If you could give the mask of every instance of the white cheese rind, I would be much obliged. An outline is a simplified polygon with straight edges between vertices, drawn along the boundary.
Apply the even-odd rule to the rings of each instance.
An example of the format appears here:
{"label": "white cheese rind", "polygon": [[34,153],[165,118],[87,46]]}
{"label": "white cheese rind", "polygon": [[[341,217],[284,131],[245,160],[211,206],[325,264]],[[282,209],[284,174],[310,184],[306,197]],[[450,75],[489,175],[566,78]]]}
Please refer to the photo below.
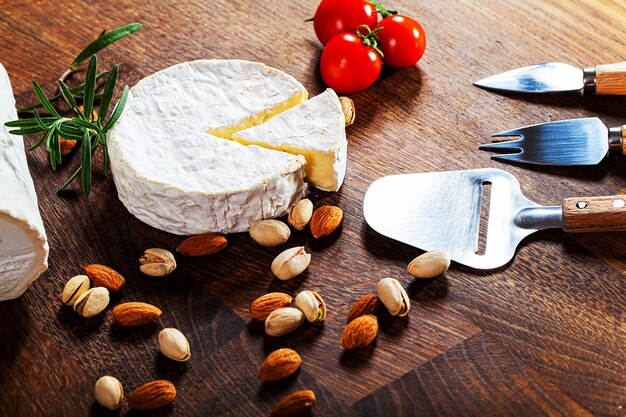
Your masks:
{"label": "white cheese rind", "polygon": [[333,89],[328,89],[321,94],[283,112],[263,124],[246,129],[233,134],[233,139],[244,144],[253,144],[276,150],[280,150],[297,154],[301,153],[307,159],[306,172],[306,179],[316,188],[327,191],[339,191],[345,176],[347,160],[347,140],[345,130],[345,119],[339,99]]}
{"label": "white cheese rind", "polygon": [[152,226],[171,233],[184,235],[208,232],[226,233],[247,231],[251,225],[260,220],[284,215],[290,206],[306,195],[307,187],[304,181],[304,157],[244,145],[206,133],[211,132],[228,137],[234,131],[265,120],[273,115],[306,99],[307,93],[303,86],[289,75],[261,64],[244,61],[201,60],[173,66],[146,78],[132,88],[126,108],[121,118],[109,133],[107,141],[113,175],[120,200],[133,215]]}
{"label": "white cheese rind", "polygon": [[33,182],[28,169],[22,137],[9,134],[3,123],[17,118],[14,98],[7,72],[0,63],[0,301],[17,298],[47,269],[48,245],[45,232],[39,210]]}

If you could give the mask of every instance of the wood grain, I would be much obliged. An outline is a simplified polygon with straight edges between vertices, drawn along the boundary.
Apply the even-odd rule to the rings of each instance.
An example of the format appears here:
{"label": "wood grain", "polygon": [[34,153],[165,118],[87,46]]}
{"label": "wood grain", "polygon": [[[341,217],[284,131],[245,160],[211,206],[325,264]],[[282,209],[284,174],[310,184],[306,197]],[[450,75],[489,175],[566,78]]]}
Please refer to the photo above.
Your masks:
{"label": "wood grain", "polygon": [[622,231],[626,231],[626,195],[616,195],[612,196],[601,196],[568,198],[563,201],[562,209],[564,230],[569,233]]}
{"label": "wood grain", "polygon": [[596,90],[598,94],[626,94],[626,61],[612,64],[600,65],[596,67]]}
{"label": "wood grain", "polygon": [[[511,264],[496,271],[479,272],[454,264],[442,278],[414,281],[406,272],[406,266],[420,251],[379,236],[364,223],[361,206],[367,186],[381,175],[487,167],[503,168],[517,176],[526,195],[541,204],[554,205],[569,197],[619,194],[626,186],[626,160],[610,158],[594,168],[533,168],[499,164],[477,149],[496,132],[519,126],[570,118],[598,116],[610,127],[624,124],[626,97],[610,96],[496,94],[472,87],[472,81],[510,69],[546,61],[565,61],[579,67],[623,59],[626,3],[612,0],[551,1],[451,0],[446,2],[397,0],[388,5],[420,20],[428,35],[427,53],[417,66],[403,70],[386,69],[373,87],[352,97],[358,118],[346,129],[349,141],[348,173],[339,193],[311,192],[315,207],[328,203],[343,208],[345,215],[341,231],[323,239],[313,239],[308,231],[294,232],[286,245],[276,248],[259,247],[247,234],[228,235],[228,247],[218,254],[195,258],[177,257],[178,269],[167,278],[151,278],[139,273],[138,260],[146,248],[161,247],[173,251],[184,239],[150,228],[128,213],[117,197],[112,179],[97,169],[90,199],[82,198],[77,190],[56,194],[79,158],[71,153],[57,172],[51,172],[43,149],[27,154],[50,244],[50,269],[18,300],[0,303],[0,416],[61,416],[112,415],[93,401],[93,384],[105,373],[120,378],[127,393],[152,379],[168,379],[177,386],[177,400],[153,414],[160,416],[266,416],[280,398],[299,389],[313,389],[318,400],[313,416],[431,415],[624,416],[626,403],[626,238],[622,233],[569,235],[560,230],[545,230],[524,240]],[[315,13],[316,1],[177,1],[159,2],[120,0],[102,2],[14,0],[0,7],[1,61],[10,74],[19,106],[32,103],[31,81],[36,78],[48,93],[73,57],[103,30],[140,20],[144,29],[99,54],[101,65],[120,64],[121,81],[132,85],[155,71],[182,61],[204,58],[237,58],[264,62],[294,75],[314,96],[325,90],[317,66],[321,48],[307,19]],[[61,304],[59,296],[65,281],[93,262],[110,266],[127,278],[125,289],[112,296],[111,306],[130,301],[148,302],[164,312],[157,322],[133,330],[112,325],[111,309],[88,321]],[[404,320],[382,315],[376,344],[361,352],[344,353],[339,341],[350,307],[361,295],[374,292],[378,281],[388,275],[406,284],[413,308]],[[320,326],[308,324],[281,339],[265,337],[262,326],[248,318],[248,303],[265,292],[282,291],[294,296],[303,289],[319,292],[329,307],[326,322]],[[292,377],[278,383],[261,383],[257,370],[269,352],[282,347],[294,348],[302,358],[302,368]],[[303,244],[313,259],[307,272],[287,283],[273,279],[269,267],[274,257],[285,248]],[[177,364],[158,353],[156,338],[162,327],[177,327],[189,338],[192,360]],[[138,415],[124,407],[121,415]],[[69,83],[81,80],[80,71]]]}

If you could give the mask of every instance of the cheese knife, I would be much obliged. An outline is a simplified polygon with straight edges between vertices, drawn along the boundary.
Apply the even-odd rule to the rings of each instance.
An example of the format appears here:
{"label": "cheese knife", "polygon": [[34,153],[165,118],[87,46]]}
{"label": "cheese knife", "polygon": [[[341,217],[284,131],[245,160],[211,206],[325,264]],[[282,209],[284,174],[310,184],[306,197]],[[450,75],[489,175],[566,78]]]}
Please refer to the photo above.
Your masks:
{"label": "cheese knife", "polygon": [[626,95],[626,61],[617,63],[584,68],[582,70],[568,64],[557,62],[551,62],[533,65],[505,72],[477,81],[474,85],[489,89],[528,93],[547,93],[577,91],[582,90],[586,93],[621,95]]}
{"label": "cheese knife", "polygon": [[540,165],[597,165],[609,154],[626,155],[626,126],[608,128],[600,119],[593,117],[565,120],[538,124],[509,130],[495,134],[494,137],[520,136],[520,139],[496,142],[481,145],[479,149],[488,151],[511,152],[492,156],[492,159],[504,162],[510,162]]}

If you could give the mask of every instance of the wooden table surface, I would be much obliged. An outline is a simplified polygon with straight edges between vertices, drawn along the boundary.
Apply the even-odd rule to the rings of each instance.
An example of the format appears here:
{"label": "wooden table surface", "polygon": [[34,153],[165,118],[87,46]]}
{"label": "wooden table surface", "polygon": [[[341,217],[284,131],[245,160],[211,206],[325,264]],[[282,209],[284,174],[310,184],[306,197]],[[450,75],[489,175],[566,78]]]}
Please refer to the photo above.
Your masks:
{"label": "wooden table surface", "polygon": [[[538,169],[501,165],[476,148],[493,133],[518,126],[568,118],[598,116],[609,126],[626,121],[626,97],[582,97],[576,94],[537,96],[498,94],[472,87],[472,81],[509,69],[545,61],[564,61],[581,67],[625,60],[626,4],[621,0],[524,1],[480,0],[421,1],[397,0],[389,5],[417,18],[427,30],[428,44],[425,56],[416,67],[399,71],[386,69],[376,85],[355,96],[357,122],[348,128],[349,154],[346,180],[339,193],[311,192],[314,204],[339,204],[346,212],[342,233],[318,242],[305,233],[294,233],[288,245],[304,244],[314,257],[306,274],[286,283],[273,279],[268,265],[281,248],[263,248],[253,243],[247,234],[229,235],[229,248],[216,256],[179,260],[179,268],[168,278],[152,279],[138,272],[137,260],[148,247],[175,248],[182,238],[149,227],[130,215],[118,199],[112,178],[98,171],[88,200],[75,191],[61,195],[55,193],[77,162],[76,154],[56,174],[49,169],[43,149],[30,153],[28,158],[50,244],[50,268],[19,300],[0,303],[0,415],[12,416],[113,415],[94,402],[93,385],[102,374],[118,376],[127,392],[152,379],[170,379],[179,391],[175,402],[153,414],[164,416],[264,416],[281,397],[298,389],[313,389],[318,397],[315,416],[507,415],[618,416],[626,415],[626,285],[626,234],[567,235],[561,230],[543,231],[524,241],[511,265],[493,272],[477,272],[455,264],[444,276],[431,280],[412,280],[404,268],[420,251],[388,240],[369,229],[362,216],[362,199],[369,183],[388,174],[494,167],[516,174],[527,197],[549,206],[571,196],[616,194],[626,188],[626,162],[615,157],[594,168]],[[325,89],[317,68],[321,47],[309,22],[318,4],[314,1],[146,1],[7,1],[0,10],[0,60],[8,69],[19,106],[32,102],[31,81],[36,78],[48,91],[76,54],[101,31],[135,21],[143,22],[143,30],[98,54],[102,64],[120,63],[122,81],[131,85],[155,71],[183,61],[205,58],[233,58],[260,61],[296,76],[314,96]],[[129,330],[113,326],[110,309],[94,319],[82,319],[58,299],[65,282],[89,263],[109,264],[127,277],[127,287],[111,302],[144,301],[160,307],[164,314],[156,324]],[[344,352],[338,342],[350,307],[359,296],[375,291],[378,280],[390,275],[407,285],[413,307],[404,320],[383,316],[376,345],[356,353]],[[318,290],[330,308],[324,326],[306,325],[287,337],[270,338],[246,314],[251,300],[269,291],[296,292],[307,289]],[[283,346],[297,349],[304,361],[297,376],[284,382],[265,384],[258,379],[258,368],[268,353]],[[177,327],[188,336],[193,354],[190,363],[177,364],[159,355],[155,338],[162,327]]]}

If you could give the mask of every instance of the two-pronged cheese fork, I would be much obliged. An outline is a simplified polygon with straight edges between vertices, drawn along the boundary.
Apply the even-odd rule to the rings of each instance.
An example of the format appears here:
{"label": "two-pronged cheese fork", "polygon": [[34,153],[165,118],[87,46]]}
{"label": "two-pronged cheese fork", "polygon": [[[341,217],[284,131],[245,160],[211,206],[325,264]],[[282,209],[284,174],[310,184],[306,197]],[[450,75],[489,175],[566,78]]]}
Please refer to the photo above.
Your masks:
{"label": "two-pronged cheese fork", "polygon": [[518,128],[498,133],[492,136],[499,137],[520,136],[520,139],[496,142],[482,145],[478,149],[490,151],[505,152],[509,151],[514,153],[493,155],[491,159],[508,162],[543,165],[595,165],[600,163],[609,153],[626,155],[626,126],[608,128],[596,117],[588,118],[572,119],[539,124]]}

